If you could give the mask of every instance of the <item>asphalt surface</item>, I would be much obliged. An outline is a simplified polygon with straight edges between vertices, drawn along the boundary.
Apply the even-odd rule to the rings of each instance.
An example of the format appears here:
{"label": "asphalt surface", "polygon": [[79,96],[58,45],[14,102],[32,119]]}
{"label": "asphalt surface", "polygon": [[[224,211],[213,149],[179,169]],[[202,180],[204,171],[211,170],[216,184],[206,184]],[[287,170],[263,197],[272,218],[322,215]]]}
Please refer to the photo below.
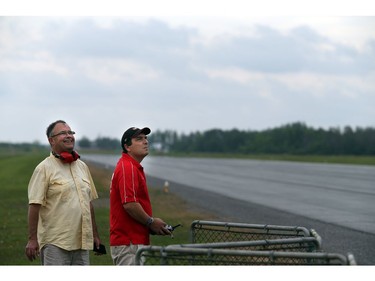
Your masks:
{"label": "asphalt surface", "polygon": [[[182,198],[191,204],[192,208],[195,208],[210,212],[223,221],[265,224],[303,226],[310,229],[315,229],[322,238],[323,242],[322,246],[325,251],[344,254],[349,253],[354,254],[356,260],[359,265],[375,265],[375,255],[373,250],[375,245],[375,235],[372,231],[371,219],[361,217],[366,220],[365,226],[362,230],[357,227],[349,227],[345,225],[346,221],[330,219],[297,211],[288,211],[283,202],[283,208],[270,207],[278,204],[264,204],[261,197],[255,203],[247,199],[245,195],[240,195],[240,197],[235,197],[231,194],[226,195],[219,191],[211,190],[206,190],[197,186],[196,178],[200,175],[191,178],[193,168],[189,165],[188,170],[181,172],[181,169],[174,170],[170,167],[166,169],[172,173],[180,170],[181,179],[188,179],[189,184],[185,184],[180,180],[176,181],[168,179],[169,183],[169,190]],[[340,183],[340,189],[337,194],[343,194],[350,199],[351,195],[358,199],[358,194],[353,193],[350,189],[348,181],[342,182],[343,178],[351,179],[356,177],[357,174],[350,174],[349,171],[344,172],[347,176],[340,175],[339,177],[336,170],[334,180]],[[150,167],[150,162],[146,162],[145,165],[149,187],[162,188],[166,179],[166,175],[162,173],[160,177],[155,176],[156,170]],[[323,173],[319,177],[315,179],[314,184],[307,184],[309,190],[314,190],[314,187],[322,189],[326,181],[332,182],[332,179],[328,178],[324,179],[328,174],[332,174],[332,171],[326,174],[324,172],[327,168],[323,168]],[[373,202],[372,191],[366,185],[360,186],[360,193]],[[96,157],[97,162],[110,168],[115,164],[114,160],[105,161]],[[265,173],[263,177],[268,179],[268,187],[275,175]],[[288,178],[285,182],[289,185],[296,183],[297,179]],[[222,171],[211,175],[217,178],[221,176],[228,178]],[[312,195],[301,194],[296,197],[299,201]],[[260,171],[256,171],[256,178],[262,177]],[[371,179],[372,175],[365,175],[366,180]],[[324,213],[325,208],[319,207],[318,209]],[[284,168],[279,173],[287,174]],[[164,166],[159,162],[158,168]],[[282,201],[282,198],[273,198],[277,200]],[[151,170],[151,175],[147,175],[149,170]],[[335,189],[335,187],[330,185],[330,189]],[[372,213],[371,209],[366,213]],[[306,172],[311,171],[311,167]],[[332,205],[332,200],[328,202]],[[331,216],[327,213],[327,218]],[[360,222],[356,225],[362,225]],[[236,177],[241,178],[238,174]],[[322,200],[323,196],[318,199]],[[362,215],[363,211],[359,213]]]}
{"label": "asphalt surface", "polygon": [[[259,224],[287,225],[292,226],[303,226],[309,229],[315,229],[322,238],[322,250],[330,252],[343,254],[352,253],[354,256],[358,265],[375,265],[375,255],[374,251],[375,243],[375,235],[328,223],[291,213],[253,203],[231,198],[223,195],[211,192],[174,182],[169,182],[169,192],[176,194],[190,204],[193,208],[214,214],[220,221]],[[149,187],[163,188],[165,181],[156,177],[148,176],[147,177]]]}
{"label": "asphalt surface", "polygon": [[265,161],[230,159],[190,158],[156,157],[146,157],[142,163],[149,175],[162,178],[194,187],[221,194],[231,198],[238,199],[324,221],[375,234],[375,167],[369,166],[320,164],[312,163],[301,163],[282,161]]}

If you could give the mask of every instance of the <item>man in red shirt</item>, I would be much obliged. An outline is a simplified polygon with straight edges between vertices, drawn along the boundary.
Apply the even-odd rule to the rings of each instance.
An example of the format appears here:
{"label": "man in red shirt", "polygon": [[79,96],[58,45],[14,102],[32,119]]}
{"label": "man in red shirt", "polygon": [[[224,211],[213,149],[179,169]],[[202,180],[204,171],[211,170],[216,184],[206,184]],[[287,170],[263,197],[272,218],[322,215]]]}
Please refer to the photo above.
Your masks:
{"label": "man in red shirt", "polygon": [[147,187],[145,174],[143,168],[140,163],[149,153],[147,135],[152,131],[146,127],[142,129],[132,127],[125,131],[121,140],[121,145],[123,150],[122,155],[115,168],[112,178],[110,190],[110,246],[112,258],[115,265],[135,265],[135,255],[138,249],[144,245],[150,245],[150,233],[161,235],[171,235],[171,232],[164,227],[168,225],[161,219],[152,217],[152,209]]}

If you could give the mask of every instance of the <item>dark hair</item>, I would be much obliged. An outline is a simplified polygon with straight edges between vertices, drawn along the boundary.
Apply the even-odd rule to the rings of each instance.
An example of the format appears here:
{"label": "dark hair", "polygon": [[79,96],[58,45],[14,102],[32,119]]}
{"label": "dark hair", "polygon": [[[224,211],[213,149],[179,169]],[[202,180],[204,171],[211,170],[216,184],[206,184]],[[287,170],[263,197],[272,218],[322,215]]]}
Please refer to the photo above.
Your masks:
{"label": "dark hair", "polygon": [[127,145],[127,146],[131,146],[132,144],[132,140],[130,137],[130,139],[126,141],[126,142],[122,144],[122,149],[124,153],[128,153],[128,152],[125,148],[124,146]]}
{"label": "dark hair", "polygon": [[66,122],[62,120],[58,120],[50,124],[47,128],[46,133],[48,139],[50,137],[53,130],[56,125],[57,124],[59,123],[66,124]]}

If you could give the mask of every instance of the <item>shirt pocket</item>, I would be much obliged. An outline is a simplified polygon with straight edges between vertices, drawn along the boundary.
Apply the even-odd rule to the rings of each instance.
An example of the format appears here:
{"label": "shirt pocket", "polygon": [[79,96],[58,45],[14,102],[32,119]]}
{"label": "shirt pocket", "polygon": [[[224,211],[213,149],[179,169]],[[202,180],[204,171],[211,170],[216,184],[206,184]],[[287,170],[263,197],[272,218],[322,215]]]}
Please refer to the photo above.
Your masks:
{"label": "shirt pocket", "polygon": [[74,185],[73,181],[59,180],[55,180],[50,183],[47,193],[47,198],[55,199],[63,201],[69,201],[72,196]]}
{"label": "shirt pocket", "polygon": [[88,179],[82,178],[82,182],[81,186],[82,188],[82,192],[85,197],[91,201],[91,183]]}

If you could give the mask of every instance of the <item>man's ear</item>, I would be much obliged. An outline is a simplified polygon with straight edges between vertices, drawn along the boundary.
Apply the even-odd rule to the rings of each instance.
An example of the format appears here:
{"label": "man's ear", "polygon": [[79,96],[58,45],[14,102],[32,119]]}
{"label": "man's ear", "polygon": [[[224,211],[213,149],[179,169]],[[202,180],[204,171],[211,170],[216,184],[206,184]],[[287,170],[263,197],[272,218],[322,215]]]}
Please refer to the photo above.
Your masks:
{"label": "man's ear", "polygon": [[128,153],[130,151],[130,147],[128,145],[124,144],[124,148]]}

